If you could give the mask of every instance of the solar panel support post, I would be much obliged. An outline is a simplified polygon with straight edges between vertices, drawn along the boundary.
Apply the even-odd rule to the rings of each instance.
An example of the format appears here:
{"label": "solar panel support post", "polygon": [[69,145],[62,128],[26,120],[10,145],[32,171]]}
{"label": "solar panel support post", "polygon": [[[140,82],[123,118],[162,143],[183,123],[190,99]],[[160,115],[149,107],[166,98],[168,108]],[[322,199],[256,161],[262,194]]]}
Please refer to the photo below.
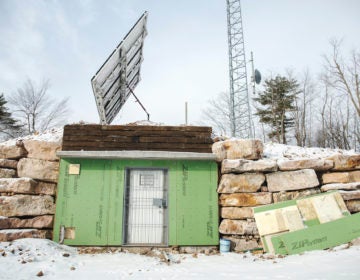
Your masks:
{"label": "solar panel support post", "polygon": [[145,112],[147,115],[147,119],[149,122],[150,118],[150,115],[139,99],[137,97],[133,91],[129,86],[127,83],[127,86],[130,91],[135,98],[136,100]]}

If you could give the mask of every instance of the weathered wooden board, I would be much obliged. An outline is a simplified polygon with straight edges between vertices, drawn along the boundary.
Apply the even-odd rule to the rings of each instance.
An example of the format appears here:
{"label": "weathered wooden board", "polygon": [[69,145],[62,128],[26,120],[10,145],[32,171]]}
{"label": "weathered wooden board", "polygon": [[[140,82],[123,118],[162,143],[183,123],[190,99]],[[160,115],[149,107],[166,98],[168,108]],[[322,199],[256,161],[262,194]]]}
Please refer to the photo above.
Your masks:
{"label": "weathered wooden board", "polygon": [[145,131],[186,131],[201,132],[205,132],[212,133],[212,127],[200,126],[151,126],[121,125],[103,125],[89,124],[85,125],[77,124],[72,125],[67,125],[63,128],[66,130],[84,130],[89,131],[87,130],[118,131],[140,131],[138,130]]}
{"label": "weathered wooden board", "polygon": [[98,150],[144,150],[167,151],[192,152],[211,153],[211,146],[213,142],[211,136],[212,127],[184,126],[136,126],[102,125],[68,125],[64,127],[64,132],[62,150],[67,151],[87,150],[91,151]]}
{"label": "weathered wooden board", "polygon": [[178,143],[201,144],[212,144],[213,142],[211,138],[207,137],[201,137],[197,136],[189,137],[180,137],[158,136],[147,136],[136,135],[132,136],[112,135],[85,135],[87,136],[81,135],[67,135],[63,137],[63,141],[70,142],[102,142],[100,141],[109,142],[136,143]]}

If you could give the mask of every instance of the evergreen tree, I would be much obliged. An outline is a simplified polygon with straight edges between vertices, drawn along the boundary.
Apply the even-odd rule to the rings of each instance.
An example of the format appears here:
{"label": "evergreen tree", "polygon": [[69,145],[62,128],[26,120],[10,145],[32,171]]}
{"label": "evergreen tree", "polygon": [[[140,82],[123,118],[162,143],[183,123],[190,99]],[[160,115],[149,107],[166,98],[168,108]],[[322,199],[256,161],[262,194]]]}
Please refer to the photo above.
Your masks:
{"label": "evergreen tree", "polygon": [[20,130],[21,126],[18,124],[16,120],[11,117],[11,114],[5,106],[7,102],[3,94],[0,94],[0,133],[12,137],[16,132]]}
{"label": "evergreen tree", "polygon": [[253,99],[260,104],[262,108],[256,108],[257,112],[256,113],[259,117],[261,122],[270,126],[271,131],[268,134],[269,138],[275,140],[279,143],[287,144],[286,137],[287,129],[294,126],[294,119],[288,113],[295,110],[296,108],[294,104],[297,96],[300,92],[298,88],[299,86],[295,79],[289,79],[278,75],[274,78],[265,81],[265,90],[259,93],[258,97]]}

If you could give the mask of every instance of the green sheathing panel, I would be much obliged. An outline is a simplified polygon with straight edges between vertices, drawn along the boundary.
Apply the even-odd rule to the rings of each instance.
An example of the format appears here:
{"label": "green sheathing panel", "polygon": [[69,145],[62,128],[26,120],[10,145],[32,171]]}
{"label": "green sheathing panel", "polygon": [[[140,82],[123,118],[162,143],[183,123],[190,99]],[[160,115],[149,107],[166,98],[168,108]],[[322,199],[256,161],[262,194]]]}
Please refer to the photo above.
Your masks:
{"label": "green sheathing panel", "polygon": [[[170,184],[171,200],[169,204],[170,208],[170,228],[169,245],[217,245],[219,240],[218,227],[218,202],[216,190],[217,186],[217,166],[215,162],[199,161],[183,161],[178,163],[175,173],[176,179],[176,183]],[[176,189],[171,189],[174,185]]]}
{"label": "green sheathing panel", "polygon": [[274,210],[291,206],[296,205],[296,200],[286,200],[288,201],[279,202],[272,204],[262,206],[258,206],[253,208],[254,214],[260,213],[262,212]]}
{"label": "green sheathing panel", "polygon": [[287,233],[271,238],[276,254],[297,254],[305,251],[314,250],[318,250],[333,247],[350,241],[360,236],[360,212],[334,221],[310,227],[306,229]]}
{"label": "green sheathing panel", "polygon": [[[65,244],[72,245],[122,245],[123,217],[123,203],[125,172],[126,168],[163,168],[168,169],[169,182],[168,203],[168,222],[169,226],[168,239],[168,245],[218,245],[218,205],[216,189],[217,185],[217,166],[215,162],[209,161],[183,161],[161,160],[110,160],[88,159],[62,159],[60,163],[60,173],[58,187],[53,241],[59,241],[60,226],[75,227],[75,239],[65,239]],[[80,164],[80,175],[68,175],[69,164]]]}
{"label": "green sheathing panel", "polygon": [[[59,242],[59,236],[60,226],[75,227],[75,239],[66,239],[64,244],[75,245],[104,245],[119,244],[122,230],[121,226],[122,212],[122,207],[115,207],[115,205],[122,206],[123,194],[123,171],[115,166],[111,160],[94,160],[84,159],[80,160],[72,159],[70,160],[61,160],[60,167],[60,174],[58,187],[54,233],[54,240]],[[70,163],[80,164],[80,175],[69,175],[68,171]]]}

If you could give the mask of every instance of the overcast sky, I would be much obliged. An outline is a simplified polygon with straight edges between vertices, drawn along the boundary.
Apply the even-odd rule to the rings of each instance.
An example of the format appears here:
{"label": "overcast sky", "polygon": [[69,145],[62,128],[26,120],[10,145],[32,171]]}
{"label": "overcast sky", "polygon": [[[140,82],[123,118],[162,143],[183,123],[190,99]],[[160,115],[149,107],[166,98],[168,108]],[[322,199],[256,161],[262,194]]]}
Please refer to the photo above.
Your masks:
{"label": "overcast sky", "polygon": [[[184,102],[189,101],[189,123],[197,124],[201,119],[201,112],[207,105],[207,101],[223,91],[228,91],[228,70],[226,0],[109,0],[105,1],[95,0],[78,1],[74,0],[0,0],[0,92],[10,95],[29,78],[38,83],[49,78],[52,85],[48,93],[58,98],[69,96],[72,114],[68,117],[70,123],[81,121],[98,123],[99,119],[90,82],[91,78],[144,11],[148,11],[148,35],[145,40],[144,57],[141,73],[142,79],[135,92],[150,113],[152,121],[176,125],[184,123]],[[321,70],[322,59],[321,55],[330,52],[328,40],[335,37],[344,39],[344,50],[360,49],[360,0],[242,0],[242,10],[246,55],[250,59],[250,50],[254,52],[256,68],[260,70],[264,79],[271,74],[283,74],[288,67],[300,72],[308,67],[314,74]],[[131,96],[112,124],[121,124],[145,119],[146,115]]]}

